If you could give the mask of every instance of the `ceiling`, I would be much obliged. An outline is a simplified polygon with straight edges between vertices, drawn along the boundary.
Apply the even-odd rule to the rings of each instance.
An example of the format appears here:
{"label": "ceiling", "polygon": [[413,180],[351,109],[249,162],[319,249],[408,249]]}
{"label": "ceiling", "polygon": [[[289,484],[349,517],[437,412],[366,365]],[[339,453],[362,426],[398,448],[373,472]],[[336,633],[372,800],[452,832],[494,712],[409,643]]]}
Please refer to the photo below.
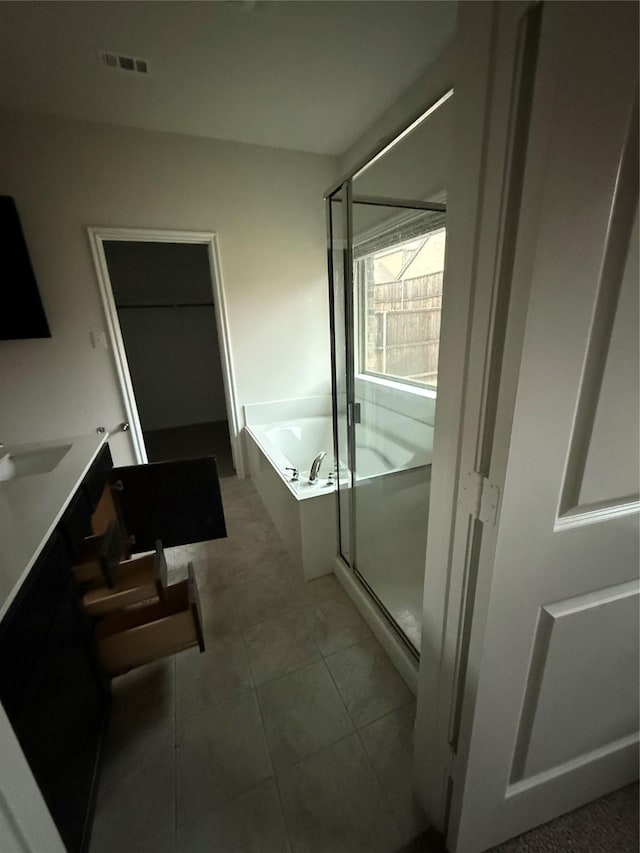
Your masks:
{"label": "ceiling", "polygon": [[[237,0],[182,2],[6,2],[0,2],[0,107],[106,122],[121,125],[336,155],[341,154],[435,59],[453,33],[456,9],[454,0],[373,0]],[[150,73],[145,76],[103,66],[98,59],[98,48],[148,60]]]}

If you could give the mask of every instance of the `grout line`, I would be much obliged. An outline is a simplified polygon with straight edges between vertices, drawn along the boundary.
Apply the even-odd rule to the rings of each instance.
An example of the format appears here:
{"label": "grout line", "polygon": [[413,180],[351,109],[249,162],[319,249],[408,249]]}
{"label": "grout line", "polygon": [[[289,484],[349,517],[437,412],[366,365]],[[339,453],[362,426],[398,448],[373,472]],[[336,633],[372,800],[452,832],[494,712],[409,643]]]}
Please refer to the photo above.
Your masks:
{"label": "grout line", "polygon": [[351,642],[347,645],[331,651],[327,653],[322,653],[325,660],[343,652],[356,646],[363,645],[369,641],[373,635],[361,638],[355,641]]}
{"label": "grout line", "polygon": [[340,699],[342,702],[345,709],[347,715],[353,727],[353,731],[356,732],[357,730],[356,725],[349,710],[346,702],[342,694],[335,678],[329,666],[326,662],[326,659],[323,659],[328,672]]}
{"label": "grout line", "polygon": [[323,660],[321,656],[316,659],[311,661],[308,661],[298,666],[283,673],[281,673],[265,681],[258,682],[254,682],[255,689],[258,690],[281,679],[298,672],[306,668]]}
{"label": "grout line", "polygon": [[397,706],[368,721],[362,725],[355,728],[358,732],[377,722],[403,709],[414,702],[415,702],[415,697],[411,697],[408,701],[404,702]]}
{"label": "grout line", "polygon": [[316,660],[312,661],[297,668],[281,674],[270,680],[256,685],[256,690],[259,690],[267,686],[271,685],[292,675],[301,672],[305,669],[315,666],[319,663],[325,663],[321,657]]}
{"label": "grout line", "polygon": [[254,691],[261,721],[263,735],[267,751],[272,772],[272,777],[274,781],[282,818],[288,843],[290,850],[294,850],[291,838],[291,834],[286,816],[276,772],[271,751],[270,742],[267,733],[262,706],[259,695],[257,686],[255,686]]}
{"label": "grout line", "polygon": [[250,675],[253,688],[256,692],[257,696],[257,687],[251,659],[244,631],[244,627],[240,619],[235,598],[232,591],[231,600],[232,598],[232,604],[236,618],[240,627],[240,636],[244,651],[246,661],[248,665]]}
{"label": "grout line", "polygon": [[275,772],[274,777],[276,779],[304,763],[309,759],[319,755],[327,750],[348,739],[357,733],[355,729],[343,735],[320,748],[300,758]]}
{"label": "grout line", "polygon": [[274,782],[283,820],[286,835],[289,848],[290,851],[294,851],[294,847],[292,839],[292,835],[283,802],[279,781],[277,775],[274,775]]}
{"label": "grout line", "polygon": [[[404,831],[399,818],[391,802],[390,798],[382,781],[374,766],[371,758],[364,744],[360,731],[378,720],[383,718],[398,710],[398,708],[392,709],[374,720],[369,721],[365,725],[358,727],[350,713],[339,687],[328,665],[325,660],[325,664],[337,691],[345,707],[346,712],[350,719],[354,728],[353,732],[357,737],[365,757],[367,763],[383,794],[384,798],[388,805],[399,832],[401,839],[404,835]],[[404,708],[404,704],[400,706]]]}
{"label": "grout line", "polygon": [[413,701],[413,696],[410,701],[386,712],[382,715],[374,720],[368,721],[365,725],[358,727],[350,713],[339,687],[325,659],[325,664],[336,689],[345,708],[347,714],[353,725],[353,732],[357,737],[366,759],[368,765],[378,783],[378,784],[389,807],[401,837],[404,837],[404,831],[399,818],[382,781],[374,766],[371,758],[364,744],[361,734],[361,730],[381,719],[397,711],[401,708]]}
{"label": "grout line", "polygon": [[[323,658],[336,689],[344,705],[356,733],[377,721],[403,708],[416,701],[413,695],[406,701],[395,707],[387,710],[378,716],[359,726],[351,715],[346,702],[343,697],[338,684],[334,677],[330,667],[327,662],[327,658],[337,654],[360,644],[355,642],[354,644],[331,654]],[[368,641],[360,641],[363,644]]]}
{"label": "grout line", "polygon": [[404,836],[404,831],[399,818],[384,785],[366,748],[362,739],[360,730],[356,730],[356,733],[367,763],[371,770],[388,805],[397,827],[401,840]]}

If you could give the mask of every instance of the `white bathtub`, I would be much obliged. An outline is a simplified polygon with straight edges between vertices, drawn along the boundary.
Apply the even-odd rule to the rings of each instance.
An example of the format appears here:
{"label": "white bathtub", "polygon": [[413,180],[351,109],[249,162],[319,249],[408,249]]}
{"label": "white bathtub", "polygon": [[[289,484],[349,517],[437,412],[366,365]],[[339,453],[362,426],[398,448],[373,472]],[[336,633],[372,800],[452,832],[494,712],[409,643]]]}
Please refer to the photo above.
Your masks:
{"label": "white bathtub", "polygon": [[[328,476],[334,469],[334,458],[332,424],[330,416],[316,416],[299,419],[295,422],[290,422],[249,426],[247,429],[281,474],[292,492],[300,500],[306,500],[334,490],[334,486],[328,482]],[[312,461],[322,452],[326,452],[326,456],[320,465],[318,482],[313,485],[308,483]],[[299,472],[299,480],[292,480],[293,475],[292,468]]]}
{"label": "white bathtub", "polygon": [[[246,447],[250,474],[263,503],[286,546],[296,567],[300,565],[305,581],[332,572],[337,551],[337,535],[335,485],[328,481],[328,475],[333,469],[333,439],[330,415],[319,415],[282,423],[251,424],[245,425]],[[311,464],[316,454],[326,451],[317,484],[309,484],[308,480]],[[299,470],[299,479],[294,481],[288,467]]]}
{"label": "white bathtub", "polygon": [[[330,400],[323,398],[309,398],[304,400],[245,407],[248,424],[245,428],[249,470],[257,490],[271,518],[287,547],[295,564],[301,566],[305,579],[311,579],[333,571],[334,559],[338,551],[336,515],[335,486],[327,477],[335,468]],[[404,425],[397,423],[401,427],[393,437],[363,425],[358,428],[356,449],[357,467],[356,483],[360,488],[360,505],[365,513],[369,499],[388,506],[388,514],[395,506],[406,516],[406,503],[415,501],[413,493],[416,483],[421,485],[424,478],[417,472],[431,461],[432,427],[412,421]],[[323,451],[327,454],[321,465],[317,483],[309,484],[309,472],[314,458]],[[342,459],[340,465],[340,482],[348,482],[349,474]],[[287,420],[271,422],[267,418],[287,414]],[[309,415],[293,418],[293,412],[297,410]],[[292,469],[297,469],[299,476],[296,481]]]}

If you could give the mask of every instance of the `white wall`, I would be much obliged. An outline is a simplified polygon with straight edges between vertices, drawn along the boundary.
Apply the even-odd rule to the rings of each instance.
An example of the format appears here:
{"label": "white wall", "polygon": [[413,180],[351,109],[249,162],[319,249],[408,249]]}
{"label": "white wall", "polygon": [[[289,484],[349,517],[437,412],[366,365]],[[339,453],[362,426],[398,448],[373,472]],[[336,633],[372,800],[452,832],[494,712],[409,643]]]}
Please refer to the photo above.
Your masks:
{"label": "white wall", "polygon": [[[330,387],[330,359],[323,192],[336,175],[336,160],[323,156],[3,111],[0,115],[1,148],[0,191],[15,197],[52,332],[51,340],[0,342],[0,439],[6,443],[84,433],[102,424],[112,431],[125,417],[111,352],[91,348],[90,330],[106,328],[86,231],[87,225],[216,231],[219,241],[239,404],[327,393]],[[117,464],[133,460],[127,435],[117,433],[111,442]]]}
{"label": "white wall", "polygon": [[455,53],[455,41],[452,40],[416,81],[408,87],[396,101],[368,128],[361,135],[340,158],[339,176],[347,176],[358,166],[362,164],[381,143],[390,141],[420,114],[453,86]]}

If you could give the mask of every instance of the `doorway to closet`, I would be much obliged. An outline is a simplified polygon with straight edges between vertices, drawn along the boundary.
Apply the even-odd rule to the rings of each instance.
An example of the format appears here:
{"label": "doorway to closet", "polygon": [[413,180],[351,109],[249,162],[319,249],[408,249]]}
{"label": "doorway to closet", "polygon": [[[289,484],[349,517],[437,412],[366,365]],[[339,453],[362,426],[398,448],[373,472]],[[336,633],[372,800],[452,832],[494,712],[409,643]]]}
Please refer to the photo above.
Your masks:
{"label": "doorway to closet", "polygon": [[121,369],[121,379],[131,417],[132,440],[142,461],[153,462],[215,454],[220,476],[234,476],[237,467],[234,450],[235,425],[223,309],[221,292],[214,249],[210,241],[166,240],[128,233],[123,237],[101,233],[98,239],[103,295],[107,295],[114,347]]}

